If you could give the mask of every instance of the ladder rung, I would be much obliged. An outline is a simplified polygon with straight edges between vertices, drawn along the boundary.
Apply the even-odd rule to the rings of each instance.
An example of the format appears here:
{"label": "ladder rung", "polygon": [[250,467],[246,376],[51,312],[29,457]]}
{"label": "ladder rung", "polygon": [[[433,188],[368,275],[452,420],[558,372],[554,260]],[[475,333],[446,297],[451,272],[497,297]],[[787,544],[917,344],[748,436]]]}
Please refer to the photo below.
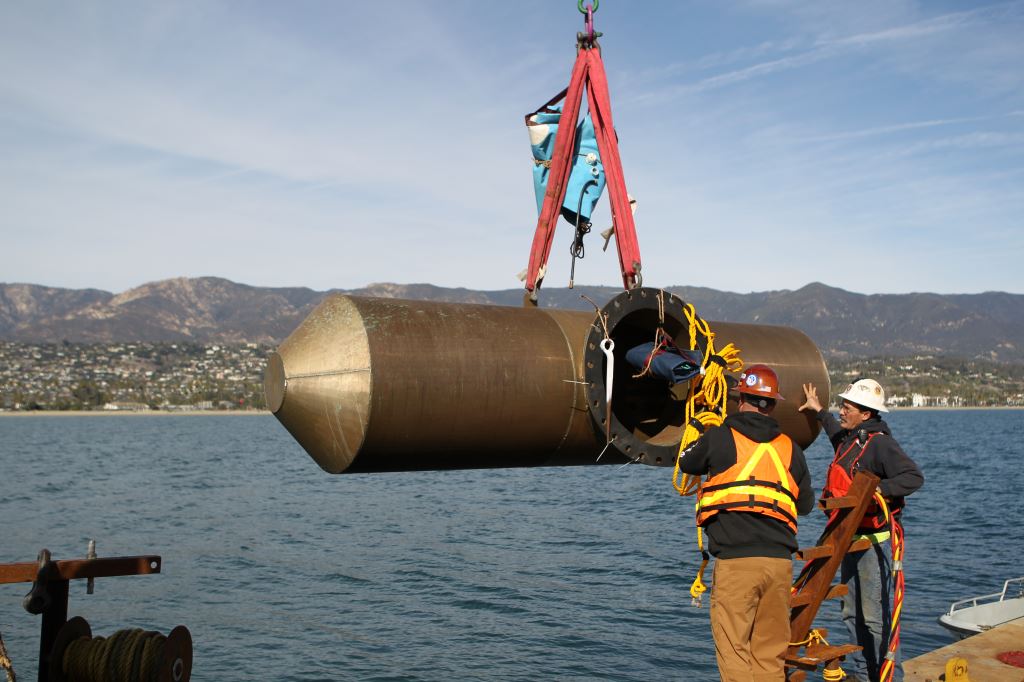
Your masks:
{"label": "ladder rung", "polygon": [[868,538],[862,538],[852,542],[847,552],[853,552],[860,551],[868,549],[872,546],[872,541]]}
{"label": "ladder rung", "polygon": [[786,656],[786,665],[814,671],[819,665],[826,665],[835,660],[860,650],[860,646],[849,644],[835,646],[823,645],[813,645],[808,647],[804,656]]}
{"label": "ladder rung", "polygon": [[819,500],[818,508],[825,511],[844,508],[853,508],[860,502],[855,496],[844,496],[842,497],[832,497]]}
{"label": "ladder rung", "polygon": [[[814,601],[814,595],[809,591],[805,587],[804,591],[790,597],[790,603],[791,607],[806,606]],[[832,586],[821,601],[842,597],[848,593],[848,589],[846,585],[842,584],[838,584]]]}
{"label": "ladder rung", "polygon": [[830,545],[822,545],[805,548],[802,548],[797,551],[796,556],[797,559],[806,561],[830,557],[833,555],[833,547]]}
{"label": "ladder rung", "polygon": [[[835,551],[833,545],[820,545],[816,546],[798,549],[795,556],[797,560],[808,561],[831,557]],[[870,539],[866,538],[862,538],[851,543],[848,552],[862,551],[868,549],[872,544]]]}

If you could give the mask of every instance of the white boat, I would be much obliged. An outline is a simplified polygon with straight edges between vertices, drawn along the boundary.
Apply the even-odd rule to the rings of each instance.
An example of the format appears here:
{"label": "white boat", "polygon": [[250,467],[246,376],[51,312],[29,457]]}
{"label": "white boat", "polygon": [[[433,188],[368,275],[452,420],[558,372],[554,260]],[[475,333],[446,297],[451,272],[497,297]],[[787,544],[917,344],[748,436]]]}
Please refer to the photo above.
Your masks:
{"label": "white boat", "polygon": [[957,601],[951,605],[948,612],[939,617],[938,622],[943,626],[961,638],[967,637],[1019,618],[1024,618],[1024,577],[1006,580],[1001,592]]}

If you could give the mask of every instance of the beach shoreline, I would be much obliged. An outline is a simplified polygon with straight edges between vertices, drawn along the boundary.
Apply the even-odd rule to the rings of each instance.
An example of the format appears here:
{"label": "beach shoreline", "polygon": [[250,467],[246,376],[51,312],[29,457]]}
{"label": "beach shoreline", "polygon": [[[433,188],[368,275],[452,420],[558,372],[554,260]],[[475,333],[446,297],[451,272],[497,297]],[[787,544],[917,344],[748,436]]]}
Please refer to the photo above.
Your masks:
{"label": "beach shoreline", "polygon": [[[994,410],[1019,410],[1024,409],[1024,405],[1004,405],[1002,406],[929,406],[907,407],[896,407],[890,408],[889,414],[898,412],[913,411],[949,411]],[[832,411],[838,411],[838,407],[836,409]]]}

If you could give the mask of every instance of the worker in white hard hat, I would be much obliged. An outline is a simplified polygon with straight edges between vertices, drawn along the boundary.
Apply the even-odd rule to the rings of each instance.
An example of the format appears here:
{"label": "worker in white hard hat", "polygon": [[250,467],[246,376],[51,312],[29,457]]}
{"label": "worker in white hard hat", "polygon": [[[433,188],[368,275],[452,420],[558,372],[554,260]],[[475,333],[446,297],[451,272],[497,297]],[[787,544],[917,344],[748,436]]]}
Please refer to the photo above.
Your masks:
{"label": "worker in white hard hat", "polygon": [[[846,494],[856,469],[867,470],[880,478],[879,489],[893,515],[898,519],[906,497],[921,487],[924,480],[920,469],[893,438],[889,427],[879,414],[887,412],[884,390],[876,380],[861,379],[851,384],[838,396],[842,400],[838,420],[821,405],[814,384],[804,384],[805,401],[798,409],[815,412],[835,450],[835,456],[828,470],[823,497],[840,497]],[[848,655],[854,669],[851,680],[877,682],[888,651],[891,622],[892,555],[889,526],[880,507],[874,502],[865,515],[855,539],[866,538],[872,542],[869,549],[846,554],[841,567],[841,581],[849,590],[842,600],[842,616],[851,636],[864,650]],[[897,649],[894,680],[903,679]]]}

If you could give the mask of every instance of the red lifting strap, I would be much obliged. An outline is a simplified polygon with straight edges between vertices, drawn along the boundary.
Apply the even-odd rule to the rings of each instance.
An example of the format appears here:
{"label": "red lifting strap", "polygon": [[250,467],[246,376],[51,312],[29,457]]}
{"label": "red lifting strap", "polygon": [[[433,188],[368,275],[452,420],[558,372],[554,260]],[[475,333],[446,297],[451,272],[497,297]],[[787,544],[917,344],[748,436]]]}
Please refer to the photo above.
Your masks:
{"label": "red lifting strap", "polygon": [[629,289],[639,286],[641,261],[634,222],[627,195],[612,116],[606,76],[599,50],[596,46],[580,48],[572,73],[555,139],[546,191],[532,246],[526,280],[526,289],[532,294],[530,298],[535,301],[543,278],[539,275],[547,262],[552,246],[554,234],[572,166],[572,157],[577,123],[581,106],[582,90],[586,87],[590,112],[594,126],[601,160],[605,170],[617,248],[624,288]]}

